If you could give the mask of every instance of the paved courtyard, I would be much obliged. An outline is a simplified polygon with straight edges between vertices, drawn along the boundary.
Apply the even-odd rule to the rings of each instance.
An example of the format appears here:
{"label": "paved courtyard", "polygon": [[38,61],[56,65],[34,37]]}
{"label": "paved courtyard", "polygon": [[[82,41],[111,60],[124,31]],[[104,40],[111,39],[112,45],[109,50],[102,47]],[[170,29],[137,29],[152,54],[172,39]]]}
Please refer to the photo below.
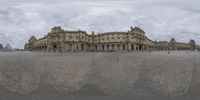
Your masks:
{"label": "paved courtyard", "polygon": [[30,52],[0,52],[0,100],[199,100],[200,96],[200,52],[194,51],[195,52],[189,51],[155,51],[153,52],[102,52],[68,53],[52,53]]}

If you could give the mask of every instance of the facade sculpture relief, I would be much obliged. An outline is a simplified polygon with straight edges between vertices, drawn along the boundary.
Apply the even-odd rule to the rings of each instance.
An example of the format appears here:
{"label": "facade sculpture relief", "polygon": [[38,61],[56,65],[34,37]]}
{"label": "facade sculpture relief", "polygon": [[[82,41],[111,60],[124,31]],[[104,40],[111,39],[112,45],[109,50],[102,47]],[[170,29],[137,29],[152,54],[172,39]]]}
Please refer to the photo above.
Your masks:
{"label": "facade sculpture relief", "polygon": [[192,50],[199,49],[199,46],[195,44],[195,40],[192,40],[188,43],[184,43],[176,42],[174,38],[172,38],[170,42],[164,41],[154,41],[145,36],[145,33],[141,28],[137,27],[131,27],[130,31],[126,32],[110,32],[98,34],[94,34],[94,32],[90,35],[85,32],[80,30],[76,31],[68,31],[63,29],[59,26],[57,26],[52,28],[50,32],[45,36],[39,39],[37,39],[33,36],[29,39],[28,43],[25,44],[25,49],[31,51],[55,52],[79,52],[83,51],[96,52],[103,52],[128,51],[140,51],[151,50],[149,51],[158,50]]}

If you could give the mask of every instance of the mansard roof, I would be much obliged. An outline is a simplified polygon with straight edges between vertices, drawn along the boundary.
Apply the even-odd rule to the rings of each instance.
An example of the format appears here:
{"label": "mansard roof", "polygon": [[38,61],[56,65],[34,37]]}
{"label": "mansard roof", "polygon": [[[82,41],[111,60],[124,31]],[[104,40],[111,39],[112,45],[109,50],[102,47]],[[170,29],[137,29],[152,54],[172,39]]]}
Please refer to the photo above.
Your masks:
{"label": "mansard roof", "polygon": [[86,33],[86,31],[78,30],[79,31],[74,30],[74,31],[65,30],[64,32],[71,33]]}
{"label": "mansard roof", "polygon": [[189,44],[194,45],[196,45],[195,40],[191,39],[189,42]]}
{"label": "mansard roof", "polygon": [[145,33],[142,29],[136,26],[134,27],[135,28],[131,27],[131,32],[133,32],[135,30],[140,32]]}
{"label": "mansard roof", "polygon": [[29,43],[37,41],[36,37],[35,36],[31,36],[30,40],[29,38]]}
{"label": "mansard roof", "polygon": [[66,30],[63,29],[59,26],[54,26],[51,30],[50,34],[51,33],[57,33],[61,32],[72,33],[86,33],[86,31],[83,31],[79,29],[80,30],[72,30],[74,31]]}
{"label": "mansard roof", "polygon": [[107,35],[112,34],[110,35],[115,34],[127,34],[127,32],[104,32],[106,33],[101,33],[97,35]]}
{"label": "mansard roof", "polygon": [[159,41],[156,43],[167,43],[169,41]]}
{"label": "mansard roof", "polygon": [[171,38],[170,42],[175,43],[176,42],[174,38]]}
{"label": "mansard roof", "polygon": [[59,26],[54,26],[51,30],[51,32],[60,32],[65,31]]}

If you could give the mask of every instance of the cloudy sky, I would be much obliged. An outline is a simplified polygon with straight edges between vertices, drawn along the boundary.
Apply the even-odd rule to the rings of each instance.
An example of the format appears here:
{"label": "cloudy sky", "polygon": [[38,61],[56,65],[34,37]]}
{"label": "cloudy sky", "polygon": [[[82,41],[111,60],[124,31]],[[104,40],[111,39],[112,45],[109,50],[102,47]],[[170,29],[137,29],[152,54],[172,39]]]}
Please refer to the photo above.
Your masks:
{"label": "cloudy sky", "polygon": [[90,34],[92,30],[96,33],[100,33],[112,31],[128,31],[131,26],[138,26],[142,28],[150,39],[159,41],[160,40],[170,40],[171,37],[173,37],[178,41],[183,42],[187,42],[191,39],[195,39],[196,43],[200,44],[200,1],[198,0],[105,0],[103,1],[97,0],[36,0],[0,0],[0,43],[5,44],[9,43],[13,48],[23,48],[25,43],[27,42],[30,36],[35,35],[38,39],[48,33],[53,26],[60,26],[67,30],[76,30],[80,29],[86,31]]}

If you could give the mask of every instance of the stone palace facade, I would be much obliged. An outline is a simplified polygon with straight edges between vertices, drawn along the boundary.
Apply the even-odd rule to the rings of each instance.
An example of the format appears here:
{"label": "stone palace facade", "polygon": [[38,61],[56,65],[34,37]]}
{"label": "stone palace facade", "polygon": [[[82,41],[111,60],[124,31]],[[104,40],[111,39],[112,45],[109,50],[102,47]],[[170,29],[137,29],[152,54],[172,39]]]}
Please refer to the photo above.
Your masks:
{"label": "stone palace facade", "polygon": [[90,35],[85,32],[80,30],[76,31],[70,31],[64,30],[59,26],[55,27],[53,27],[49,33],[45,36],[39,39],[37,39],[33,36],[29,39],[28,43],[25,44],[25,49],[31,51],[55,52],[67,52],[74,51],[72,52],[86,51],[93,52],[91,51],[98,52],[105,52],[126,51],[142,51],[149,50],[147,51],[160,50],[192,50],[199,49],[200,47],[199,45],[196,45],[194,40],[190,40],[189,43],[186,43],[176,42],[174,38],[172,38],[170,42],[164,41],[154,41],[145,36],[145,32],[141,29],[138,27],[131,27],[130,31],[124,32],[110,32],[98,34],[95,35],[93,31],[91,35]]}

